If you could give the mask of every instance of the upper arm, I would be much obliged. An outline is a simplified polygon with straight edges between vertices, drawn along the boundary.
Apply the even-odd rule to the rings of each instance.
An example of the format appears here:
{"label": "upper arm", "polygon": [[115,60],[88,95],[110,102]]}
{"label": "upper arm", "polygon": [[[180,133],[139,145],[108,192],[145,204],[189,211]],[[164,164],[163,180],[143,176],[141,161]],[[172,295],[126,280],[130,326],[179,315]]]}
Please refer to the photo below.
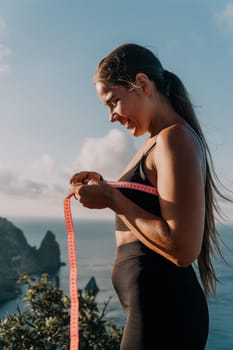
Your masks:
{"label": "upper arm", "polygon": [[199,254],[201,247],[203,235],[205,210],[205,204],[202,159],[200,145],[196,137],[185,127],[178,125],[174,127],[169,128],[161,132],[158,137],[156,150],[154,153],[154,159],[157,171],[157,186],[160,199],[161,211],[161,215],[168,225],[171,237],[177,249],[180,253],[184,260],[188,260],[191,256],[194,260]]}

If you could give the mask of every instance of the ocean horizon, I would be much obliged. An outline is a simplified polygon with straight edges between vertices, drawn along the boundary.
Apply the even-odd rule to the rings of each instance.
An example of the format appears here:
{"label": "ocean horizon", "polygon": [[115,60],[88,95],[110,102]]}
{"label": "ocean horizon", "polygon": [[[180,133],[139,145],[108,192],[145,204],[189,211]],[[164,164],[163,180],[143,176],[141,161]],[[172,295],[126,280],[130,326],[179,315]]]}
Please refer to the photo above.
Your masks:
{"label": "ocean horizon", "polygon": [[[98,286],[100,290],[96,298],[99,305],[100,309],[109,298],[111,298],[107,311],[106,317],[114,321],[120,325],[124,325],[125,317],[112,285],[111,278],[112,265],[116,254],[114,230],[114,222],[110,220],[97,220],[75,219],[74,224],[76,235],[76,239],[78,270],[78,287],[83,290],[91,277],[95,277]],[[223,242],[221,245],[223,255],[227,263],[220,260],[215,260],[214,264],[219,281],[217,288],[217,300],[211,297],[208,302],[209,306],[210,322],[210,331],[206,350],[233,350],[233,241],[233,224],[229,224],[219,226],[219,230],[220,236]],[[50,230],[55,234],[56,239],[60,246],[61,256],[61,261],[66,264],[59,269],[58,273],[59,281],[59,287],[69,296],[69,267],[67,249],[67,235],[64,220],[60,219],[36,218],[30,219],[20,218],[9,219],[16,226],[22,230],[29,244],[38,248],[47,231]],[[18,296],[16,299],[6,302],[0,306],[0,317],[2,320],[7,313],[11,314],[16,313],[18,303],[20,305],[22,296]]]}

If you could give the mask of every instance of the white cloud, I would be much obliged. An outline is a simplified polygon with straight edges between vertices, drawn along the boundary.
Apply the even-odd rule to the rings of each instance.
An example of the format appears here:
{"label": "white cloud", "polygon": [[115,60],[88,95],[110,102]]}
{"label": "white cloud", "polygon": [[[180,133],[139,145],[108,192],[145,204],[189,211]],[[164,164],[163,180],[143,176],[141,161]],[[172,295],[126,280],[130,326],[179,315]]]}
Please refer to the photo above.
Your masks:
{"label": "white cloud", "polygon": [[[54,183],[52,184],[44,184],[39,182],[24,178],[21,174],[17,173],[12,169],[0,169],[0,216],[7,217],[41,217],[55,217],[64,218],[64,209],[63,207],[64,199],[69,193],[68,184],[67,186]],[[73,209],[73,213],[74,219],[80,218],[99,219],[110,219],[113,215],[110,209],[98,210],[90,210],[83,207],[78,201],[72,200],[71,204]]]}
{"label": "white cloud", "polygon": [[49,154],[46,153],[42,155],[41,156],[38,160],[34,162],[33,167],[38,173],[45,174],[51,174],[54,169],[55,165],[55,161],[54,160]]}
{"label": "white cloud", "polygon": [[112,129],[107,135],[101,138],[87,138],[83,145],[79,156],[73,163],[68,173],[72,174],[79,171],[85,170],[89,170],[96,171],[102,174],[103,177],[108,180],[116,180],[122,172],[134,153],[135,153],[135,148],[133,140],[128,136],[124,133],[116,129]]}
{"label": "white cloud", "polygon": [[0,169],[0,216],[12,217],[16,216],[35,217],[63,217],[63,201],[68,192],[68,184],[67,188],[59,183],[47,181],[47,176],[44,177],[42,181],[33,180],[34,178],[25,168],[25,173],[29,174],[27,178],[22,175],[11,168],[12,169]]}
{"label": "white cloud", "polygon": [[8,170],[1,170],[0,175],[0,192],[7,195],[19,197],[31,198],[35,198],[41,195],[46,188],[47,186],[44,184],[34,181],[30,179],[24,179],[22,176],[11,169],[6,169]]}
{"label": "white cloud", "polygon": [[[12,167],[8,168],[0,167],[0,200],[4,195],[11,202],[15,201],[15,200],[24,202],[30,200],[36,202],[40,201],[44,203],[44,207],[46,207],[48,201],[53,202],[60,201],[60,196],[64,197],[68,192],[68,183],[67,188],[61,182],[60,174],[57,174],[55,167],[55,163],[52,157],[48,154],[44,154],[30,166],[24,166],[24,173],[20,172]],[[0,207],[2,207],[1,202],[0,203]]]}
{"label": "white cloud", "polygon": [[222,11],[216,15],[216,19],[217,25],[223,28],[227,31],[231,33],[233,33],[233,4],[232,2],[228,2]]}
{"label": "white cloud", "polygon": [[[105,136],[101,138],[87,138],[81,150],[72,166],[65,181],[61,177],[54,160],[49,154],[45,153],[31,165],[24,167],[24,172],[16,170],[12,168],[0,168],[0,216],[18,216],[63,217],[63,204],[64,198],[69,194],[69,186],[68,182],[69,178],[74,172],[84,170],[94,170],[100,172],[106,180],[116,180],[127,164],[135,152],[135,148],[133,139],[123,132],[113,129]],[[85,217],[103,219],[108,218],[112,218],[112,212],[108,209],[99,211],[83,208],[77,201],[72,201],[74,208],[74,215],[84,218]]]}
{"label": "white cloud", "polygon": [[9,64],[0,64],[0,74],[1,72],[5,72],[9,71],[10,67]]}

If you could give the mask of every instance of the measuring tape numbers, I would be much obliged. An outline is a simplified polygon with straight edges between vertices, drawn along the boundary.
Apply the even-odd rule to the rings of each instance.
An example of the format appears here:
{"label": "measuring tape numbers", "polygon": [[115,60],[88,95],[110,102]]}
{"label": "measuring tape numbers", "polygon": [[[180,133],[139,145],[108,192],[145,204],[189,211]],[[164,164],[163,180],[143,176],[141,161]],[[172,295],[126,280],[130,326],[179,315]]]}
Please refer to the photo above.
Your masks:
{"label": "measuring tape numbers", "polygon": [[66,226],[68,237],[68,256],[70,268],[69,277],[70,300],[71,304],[70,311],[70,350],[78,350],[79,342],[79,333],[78,328],[79,330],[78,321],[79,310],[78,289],[78,278],[77,280],[78,267],[76,257],[76,247],[75,232],[72,217],[70,202],[71,197],[73,197],[73,193],[65,198],[64,203],[64,214]]}
{"label": "measuring tape numbers", "polygon": [[118,182],[105,182],[108,184],[113,187],[118,188],[124,188],[137,190],[151,194],[156,195],[158,195],[158,193],[157,189],[153,187],[148,185],[144,185],[139,183],[133,182],[127,182],[122,181]]}
{"label": "measuring tape numbers", "polygon": [[[75,233],[72,216],[71,210],[70,199],[75,195],[70,193],[64,200],[64,215],[66,227],[68,238],[68,256],[70,269],[69,276],[70,302],[71,302],[70,311],[70,350],[78,350],[79,346],[79,325],[78,321],[79,315],[78,285],[78,266],[76,256],[76,244]],[[113,187],[118,188],[124,188],[137,190],[152,194],[153,195],[158,195],[157,189],[151,186],[137,183],[133,182],[105,182]]]}

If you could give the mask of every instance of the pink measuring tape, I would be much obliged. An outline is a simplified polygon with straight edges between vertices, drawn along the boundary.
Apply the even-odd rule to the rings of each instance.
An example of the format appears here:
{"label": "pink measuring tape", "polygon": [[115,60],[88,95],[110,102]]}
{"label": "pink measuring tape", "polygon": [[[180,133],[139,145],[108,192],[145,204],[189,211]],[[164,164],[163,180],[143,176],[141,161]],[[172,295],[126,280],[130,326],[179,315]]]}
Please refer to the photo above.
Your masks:
{"label": "pink measuring tape", "polygon": [[[64,214],[66,226],[68,237],[68,256],[70,268],[69,280],[70,296],[71,305],[70,310],[70,350],[78,350],[79,346],[79,328],[78,319],[79,311],[78,288],[78,278],[77,280],[78,272],[78,268],[76,256],[76,247],[75,232],[72,217],[70,202],[70,199],[75,195],[71,194],[65,198],[64,203]],[[124,188],[137,190],[145,192],[154,195],[158,195],[157,189],[151,186],[130,182],[106,182],[111,186],[117,188]]]}

